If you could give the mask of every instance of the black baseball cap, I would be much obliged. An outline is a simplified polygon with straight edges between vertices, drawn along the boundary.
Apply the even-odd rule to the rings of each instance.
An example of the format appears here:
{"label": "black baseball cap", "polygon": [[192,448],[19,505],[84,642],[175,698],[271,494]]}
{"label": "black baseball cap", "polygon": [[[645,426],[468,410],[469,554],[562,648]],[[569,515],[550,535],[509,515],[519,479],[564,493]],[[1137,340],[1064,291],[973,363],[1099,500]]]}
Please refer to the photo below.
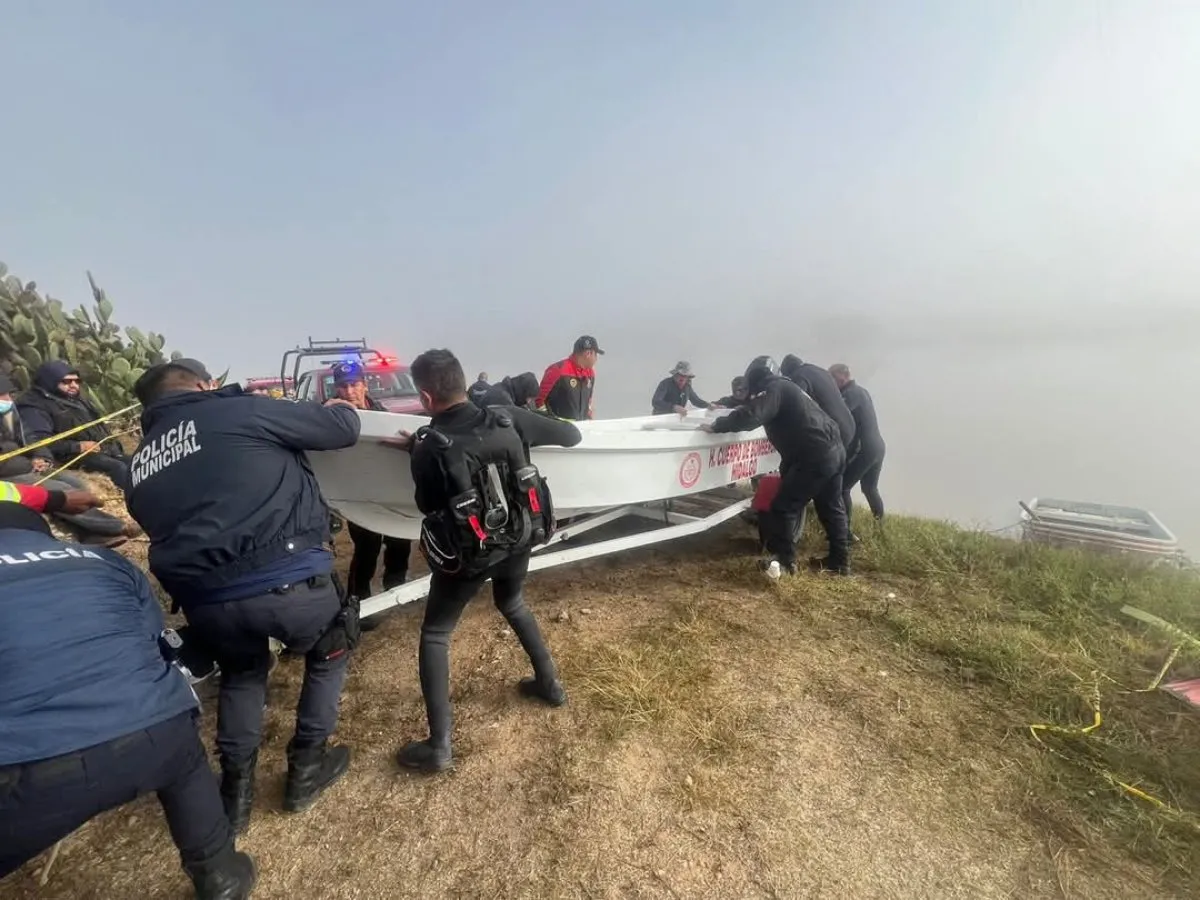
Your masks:
{"label": "black baseball cap", "polygon": [[170,368],[177,368],[182,369],[194,375],[199,379],[208,382],[213,380],[211,375],[203,364],[193,358],[180,358],[151,366],[139,378],[134,386],[134,393],[136,398],[141,404],[146,405],[156,397],[159,385]]}
{"label": "black baseball cap", "polygon": [[213,381],[212,376],[203,364],[197,360],[192,358],[180,358],[175,360],[171,360],[166,363],[166,366],[171,367],[181,368],[195,375],[202,380],[207,381]]}
{"label": "black baseball cap", "polygon": [[604,355],[605,351],[599,347],[598,340],[593,336],[585,335],[578,338],[575,342],[573,352],[578,353],[593,351],[600,355]]}

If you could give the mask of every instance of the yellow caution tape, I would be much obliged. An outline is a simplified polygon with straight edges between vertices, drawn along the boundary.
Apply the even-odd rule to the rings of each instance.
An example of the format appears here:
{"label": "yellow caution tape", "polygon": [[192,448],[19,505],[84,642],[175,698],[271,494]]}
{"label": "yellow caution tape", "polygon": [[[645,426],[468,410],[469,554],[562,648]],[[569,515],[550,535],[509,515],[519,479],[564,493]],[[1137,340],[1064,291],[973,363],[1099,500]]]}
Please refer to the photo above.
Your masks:
{"label": "yellow caution tape", "polygon": [[103,423],[139,408],[141,404],[136,403],[117,411],[30,444],[21,447],[9,452],[0,454],[0,462],[28,453],[33,450],[39,449],[81,432],[98,424]]}
{"label": "yellow caution tape", "polygon": [[98,452],[99,446],[109,441],[124,435],[132,433],[137,430],[132,428],[124,431],[111,434],[96,442],[97,446],[88,450],[84,451],[65,463],[53,469],[48,473],[44,475],[35,482],[36,485],[40,485],[44,482],[53,478],[57,475],[88,455]]}
{"label": "yellow caution tape", "polygon": [[[1032,736],[1044,749],[1057,756],[1096,775],[1113,786],[1143,801],[1149,803],[1168,815],[1200,832],[1200,820],[1195,815],[1174,807],[1160,799],[1121,779],[1097,765],[1067,754],[1043,741],[1040,733],[1051,733],[1072,736],[1086,736],[1100,727],[1103,721],[1100,704],[1100,677],[1111,679],[1097,671],[1092,671],[1092,686],[1088,699],[1093,715],[1092,724],[1085,726],[1060,726],[1046,723],[1031,724],[1029,728]],[[1145,621],[1154,620],[1152,624],[1164,626],[1173,634],[1199,646],[1200,642],[1179,628],[1139,610],[1126,606],[1122,611]],[[1152,691],[1158,687],[1169,668],[1185,644],[1180,644],[1175,647],[1165,663],[1147,688],[1127,690],[1123,693],[1136,693]]]}

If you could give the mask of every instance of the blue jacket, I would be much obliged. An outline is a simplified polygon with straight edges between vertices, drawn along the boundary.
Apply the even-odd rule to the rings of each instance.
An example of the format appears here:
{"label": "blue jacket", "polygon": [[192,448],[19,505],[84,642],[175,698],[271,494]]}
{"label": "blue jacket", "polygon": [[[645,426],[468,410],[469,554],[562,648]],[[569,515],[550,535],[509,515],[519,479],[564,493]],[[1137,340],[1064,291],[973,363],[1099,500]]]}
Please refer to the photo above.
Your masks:
{"label": "blue jacket", "polygon": [[157,639],[164,627],[162,611],[144,574],[113,551],[66,544],[37,531],[0,528],[0,766],[40,760],[90,747],[157,724],[197,706],[197,700],[184,675],[161,656]]}
{"label": "blue jacket", "polygon": [[[329,539],[329,512],[304,453],[308,450],[334,450],[354,445],[362,425],[356,411],[346,406],[325,407],[311,402],[293,402],[246,394],[236,384],[215,391],[172,392],[145,408],[142,417],[143,440],[131,458],[130,488],[125,497],[129,511],[150,539],[149,566],[166,591],[185,608],[207,602],[220,602],[254,595],[314,573],[313,564],[329,572],[331,557],[320,549]],[[272,584],[263,585],[263,573],[279,573]],[[239,594],[236,587],[247,584],[247,592]]]}

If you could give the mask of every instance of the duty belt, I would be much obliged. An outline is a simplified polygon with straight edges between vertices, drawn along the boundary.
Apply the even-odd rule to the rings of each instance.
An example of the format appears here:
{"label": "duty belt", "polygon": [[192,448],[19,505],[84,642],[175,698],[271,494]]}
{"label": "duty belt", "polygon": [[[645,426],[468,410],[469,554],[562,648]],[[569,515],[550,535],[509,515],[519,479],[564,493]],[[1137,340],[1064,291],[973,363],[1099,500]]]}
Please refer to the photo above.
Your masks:
{"label": "duty belt", "polygon": [[325,574],[315,575],[301,582],[285,584],[272,589],[268,592],[273,594],[284,595],[301,586],[306,586],[312,589],[320,589],[328,586],[333,583],[332,576]]}

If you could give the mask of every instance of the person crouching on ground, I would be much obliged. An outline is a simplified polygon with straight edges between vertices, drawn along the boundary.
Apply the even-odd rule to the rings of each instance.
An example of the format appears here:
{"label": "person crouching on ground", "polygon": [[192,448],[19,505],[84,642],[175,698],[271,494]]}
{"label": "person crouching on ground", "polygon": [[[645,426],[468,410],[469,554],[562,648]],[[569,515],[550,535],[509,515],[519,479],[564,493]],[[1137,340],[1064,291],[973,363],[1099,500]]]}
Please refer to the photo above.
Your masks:
{"label": "person crouching on ground", "polygon": [[[88,490],[86,484],[76,476],[65,472],[56,472],[51,476],[54,465],[53,458],[47,446],[12,456],[28,444],[23,424],[13,402],[12,394],[15,388],[8,376],[0,373],[0,455],[10,457],[0,462],[0,478],[27,485],[39,484],[51,491],[66,492],[79,492]],[[133,526],[128,526],[118,517],[94,508],[87,508],[81,511],[54,510],[50,513],[81,543],[114,547],[122,544],[139,529]]]}
{"label": "person crouching on ground", "polygon": [[235,849],[234,836],[197,730],[198,702],[185,677],[164,655],[161,638],[165,627],[161,608],[145,576],[127,560],[109,550],[73,546],[54,539],[41,515],[20,503],[0,502],[0,543],[6,552],[0,564],[0,655],[4,671],[0,686],[0,879],[100,814],[153,791],[158,795],[183,866],[192,880],[198,900],[244,900],[257,877],[252,859]]}
{"label": "person crouching on ground", "polygon": [[[516,635],[532,663],[534,675],[519,682],[520,693],[555,707],[567,701],[551,655],[522,594],[533,546],[549,538],[551,505],[548,490],[529,461],[528,446],[573,446],[582,439],[575,425],[516,407],[482,409],[468,401],[463,367],[449,350],[430,350],[414,359],[410,371],[432,423],[415,436],[402,433],[395,443],[410,452],[416,504],[423,515],[421,547],[431,567],[431,583],[420,637],[419,676],[429,724],[429,738],[408,744],[396,754],[400,766],[427,772],[441,771],[452,765],[452,716],[449,692],[449,641],[467,604],[490,577],[494,603]],[[495,496],[495,486],[500,485],[504,496]],[[471,515],[462,523],[463,509]]]}
{"label": "person crouching on ground", "polygon": [[661,415],[676,414],[680,416],[686,416],[689,401],[695,408],[706,409],[713,409],[716,405],[703,400],[697,395],[693,387],[694,376],[689,361],[679,361],[666,378],[659,383],[652,397],[652,415]]}
{"label": "person crouching on ground", "polygon": [[209,648],[221,671],[216,741],[222,770],[221,792],[231,822],[239,833],[249,825],[273,638],[305,657],[305,672],[297,709],[295,731],[287,748],[288,767],[282,804],[288,812],[308,809],[349,767],[350,748],[326,743],[335,729],[348,660],[358,639],[357,604],[339,594],[332,573],[328,509],[304,452],[341,449],[356,444],[361,426],[359,415],[348,402],[333,397],[323,406],[310,402],[283,402],[244,394],[237,383],[213,391],[207,369],[195,359],[179,359],[149,368],[135,385],[144,437],[134,456],[127,506],[150,540],[149,568],[172,599],[180,605],[197,642]]}
{"label": "person crouching on ground", "polygon": [[[382,588],[385,592],[406,582],[412,544],[411,540],[382,535],[347,521],[347,530],[354,547],[345,590],[352,596],[362,600],[371,596],[371,583],[374,577],[381,548],[383,552]],[[337,363],[333,368],[334,394],[357,409],[386,412],[386,408],[368,394],[362,366],[354,361]],[[363,630],[370,630],[378,626],[385,616],[395,609],[377,615],[362,623]]]}
{"label": "person crouching on ground", "polygon": [[780,456],[780,485],[767,511],[760,515],[760,526],[770,558],[762,561],[761,567],[770,573],[773,563],[789,574],[795,574],[797,524],[808,502],[812,501],[830,544],[827,558],[809,560],[812,568],[849,575],[849,537],[842,493],[842,473],[845,467],[845,452],[838,426],[801,387],[781,375],[772,358],[764,356],[753,359],[745,374],[749,396],[747,403],[713,422],[702,423],[701,429],[711,433],[738,433],[752,431],[761,426]]}
{"label": "person crouching on ground", "polygon": [[17,412],[24,426],[27,442],[32,444],[82,425],[92,423],[84,430],[49,444],[49,450],[58,464],[75,466],[84,471],[107,475],[123,493],[128,487],[129,460],[105,423],[96,422],[102,416],[82,392],[83,384],[79,372],[67,362],[52,360],[42,364],[34,374],[32,387],[17,398]]}

